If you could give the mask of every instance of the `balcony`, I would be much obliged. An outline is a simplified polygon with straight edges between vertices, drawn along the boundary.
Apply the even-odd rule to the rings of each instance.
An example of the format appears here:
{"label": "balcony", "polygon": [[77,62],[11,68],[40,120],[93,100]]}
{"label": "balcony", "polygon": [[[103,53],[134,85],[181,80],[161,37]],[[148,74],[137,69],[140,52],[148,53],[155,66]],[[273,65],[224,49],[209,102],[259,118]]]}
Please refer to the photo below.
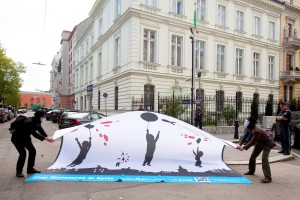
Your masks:
{"label": "balcony", "polygon": [[290,37],[285,37],[284,40],[284,45],[285,47],[290,49],[291,50],[297,51],[300,50],[300,38],[299,38],[295,36],[288,36]]}
{"label": "balcony", "polygon": [[280,80],[281,80],[286,83],[291,83],[293,84],[300,83],[300,71],[296,71],[292,70],[290,71],[284,71],[280,72]]}

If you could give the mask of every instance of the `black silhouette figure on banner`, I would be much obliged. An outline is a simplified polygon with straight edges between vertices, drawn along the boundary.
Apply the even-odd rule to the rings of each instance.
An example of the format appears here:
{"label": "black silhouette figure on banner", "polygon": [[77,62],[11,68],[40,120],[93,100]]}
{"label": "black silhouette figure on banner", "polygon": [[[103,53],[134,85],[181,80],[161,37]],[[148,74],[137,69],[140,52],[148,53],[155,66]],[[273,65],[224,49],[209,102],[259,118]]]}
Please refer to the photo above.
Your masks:
{"label": "black silhouette figure on banner", "polygon": [[76,140],[78,145],[80,148],[80,152],[76,159],[69,165],[66,167],[73,167],[77,165],[80,165],[86,157],[87,154],[91,147],[91,139],[93,138],[89,137],[89,141],[83,141],[82,144],[82,146],[77,138],[74,139]]}
{"label": "black silhouette figure on banner", "polygon": [[147,143],[147,151],[145,155],[145,159],[143,163],[143,165],[144,167],[146,163],[148,166],[152,166],[150,165],[153,158],[154,152],[156,148],[156,143],[159,138],[160,131],[159,131],[155,139],[153,135],[149,134],[149,130],[147,129],[146,139]]}
{"label": "black silhouette figure on banner", "polygon": [[201,151],[199,151],[199,147],[197,147],[197,152],[196,154],[194,150],[193,149],[194,156],[195,154],[195,159],[196,161],[195,166],[201,167],[203,166],[201,166],[202,162],[200,159],[203,155],[203,152]]}
{"label": "black silhouette figure on banner", "polygon": [[146,121],[148,122],[148,123],[147,127],[146,132],[147,150],[145,156],[144,163],[143,161],[143,165],[144,167],[147,163],[148,166],[151,166],[151,162],[153,158],[154,153],[156,148],[156,142],[158,141],[160,132],[159,130],[155,140],[153,135],[149,134],[149,128],[148,130],[149,122],[153,122],[158,120],[158,116],[152,113],[149,112],[141,114],[141,118]]}

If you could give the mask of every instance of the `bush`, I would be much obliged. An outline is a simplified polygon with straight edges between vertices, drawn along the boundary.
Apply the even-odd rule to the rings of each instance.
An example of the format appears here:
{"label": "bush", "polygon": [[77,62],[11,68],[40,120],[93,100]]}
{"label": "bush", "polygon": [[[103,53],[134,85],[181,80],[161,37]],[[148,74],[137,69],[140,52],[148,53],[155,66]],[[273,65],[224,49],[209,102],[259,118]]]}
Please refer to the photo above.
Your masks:
{"label": "bush", "polygon": [[165,114],[176,118],[180,118],[181,114],[183,114],[185,112],[186,108],[182,105],[180,101],[173,101],[175,102],[170,101],[166,103],[166,109],[164,113]]}
{"label": "bush", "polygon": [[232,106],[226,106],[222,111],[222,115],[223,115],[228,126],[232,126],[234,121],[235,115],[235,111]]}

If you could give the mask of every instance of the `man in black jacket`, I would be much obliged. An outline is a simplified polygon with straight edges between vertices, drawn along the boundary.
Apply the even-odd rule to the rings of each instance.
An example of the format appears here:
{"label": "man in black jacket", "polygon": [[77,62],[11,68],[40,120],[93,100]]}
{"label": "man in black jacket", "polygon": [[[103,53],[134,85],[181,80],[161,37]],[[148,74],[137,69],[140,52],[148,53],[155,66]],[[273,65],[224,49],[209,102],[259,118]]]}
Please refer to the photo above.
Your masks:
{"label": "man in black jacket", "polygon": [[54,142],[54,138],[48,136],[44,130],[41,125],[45,118],[45,112],[42,110],[37,110],[34,115],[34,117],[28,117],[17,129],[12,135],[11,140],[14,145],[19,153],[19,157],[17,162],[16,171],[16,176],[19,177],[24,177],[24,174],[22,173],[25,162],[26,156],[26,149],[28,150],[29,154],[27,168],[27,174],[40,173],[40,171],[36,170],[34,167],[35,162],[36,150],[31,140],[31,135],[40,140],[43,141],[44,139],[51,143]]}

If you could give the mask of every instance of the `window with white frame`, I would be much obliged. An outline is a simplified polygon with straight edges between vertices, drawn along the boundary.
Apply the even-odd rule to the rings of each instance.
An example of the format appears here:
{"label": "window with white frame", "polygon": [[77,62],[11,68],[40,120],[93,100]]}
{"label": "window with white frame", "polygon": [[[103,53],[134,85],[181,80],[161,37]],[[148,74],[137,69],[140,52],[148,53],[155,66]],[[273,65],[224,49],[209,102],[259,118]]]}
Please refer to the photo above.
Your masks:
{"label": "window with white frame", "polygon": [[171,56],[171,65],[180,66],[182,66],[182,50],[183,46],[182,41],[183,43],[183,38],[180,36],[172,35],[172,39]]}
{"label": "window with white frame", "polygon": [[173,11],[178,14],[182,15],[183,13],[183,0],[173,0]]}
{"label": "window with white frame", "polygon": [[259,77],[260,63],[260,54],[255,52],[253,54],[253,76],[255,77]]}
{"label": "window with white frame", "polygon": [[118,36],[115,40],[115,66],[120,66],[120,39]]}
{"label": "window with white frame", "polygon": [[268,78],[270,79],[274,79],[274,74],[275,66],[274,68],[275,62],[275,57],[273,56],[269,56],[269,74]]}
{"label": "window with white frame", "polygon": [[93,63],[91,63],[90,66],[90,81],[94,80],[93,79]]}
{"label": "window with white frame", "polygon": [[275,40],[275,22],[271,21],[269,23],[269,38],[273,40]]}
{"label": "window with white frame", "polygon": [[218,25],[225,26],[226,26],[226,7],[224,5],[220,5],[219,3],[218,8]]}
{"label": "window with white frame", "polygon": [[84,83],[84,70],[82,66],[80,74],[80,85],[82,86]]}
{"label": "window with white frame", "polygon": [[85,53],[86,55],[88,53],[89,45],[89,40],[87,38],[86,42]]}
{"label": "window with white frame", "polygon": [[220,72],[224,72],[225,70],[225,46],[223,45],[217,45],[217,71]]}
{"label": "window with white frame", "polygon": [[244,53],[243,49],[236,49],[236,74],[243,74],[243,65]]}
{"label": "window with white frame", "polygon": [[206,59],[205,60],[206,54],[206,45],[205,41],[201,41],[197,40],[195,45],[196,55],[195,57],[196,61],[196,69],[205,69],[205,65]]}
{"label": "window with white frame", "polygon": [[157,4],[156,0],[145,0],[145,4],[149,6],[156,7],[157,6],[156,2]]}
{"label": "window with white frame", "polygon": [[206,0],[197,0],[197,19],[201,21],[205,21],[206,19]]}
{"label": "window with white frame", "polygon": [[102,52],[99,52],[98,57],[98,65],[97,72],[98,76],[101,76],[102,74]]}
{"label": "window with white frame", "polygon": [[100,18],[98,22],[98,36],[101,36],[103,32],[102,27],[103,29],[102,25],[103,26],[102,22],[102,18]]}
{"label": "window with white frame", "polygon": [[116,0],[116,17],[119,17],[121,14],[121,0]]}
{"label": "window with white frame", "polygon": [[89,83],[88,82],[88,67],[86,67],[85,70],[85,84]]}
{"label": "window with white frame", "polygon": [[76,79],[75,84],[76,82],[76,88],[80,87],[79,86],[79,75],[80,74],[76,73]]}
{"label": "window with white frame", "polygon": [[244,31],[244,12],[237,10],[236,23],[236,29],[240,31]]}
{"label": "window with white frame", "polygon": [[156,31],[145,29],[144,30],[143,48],[143,61],[152,62],[156,62]]}
{"label": "window with white frame", "polygon": [[253,34],[256,35],[261,35],[261,18],[256,16],[254,16],[254,30]]}

